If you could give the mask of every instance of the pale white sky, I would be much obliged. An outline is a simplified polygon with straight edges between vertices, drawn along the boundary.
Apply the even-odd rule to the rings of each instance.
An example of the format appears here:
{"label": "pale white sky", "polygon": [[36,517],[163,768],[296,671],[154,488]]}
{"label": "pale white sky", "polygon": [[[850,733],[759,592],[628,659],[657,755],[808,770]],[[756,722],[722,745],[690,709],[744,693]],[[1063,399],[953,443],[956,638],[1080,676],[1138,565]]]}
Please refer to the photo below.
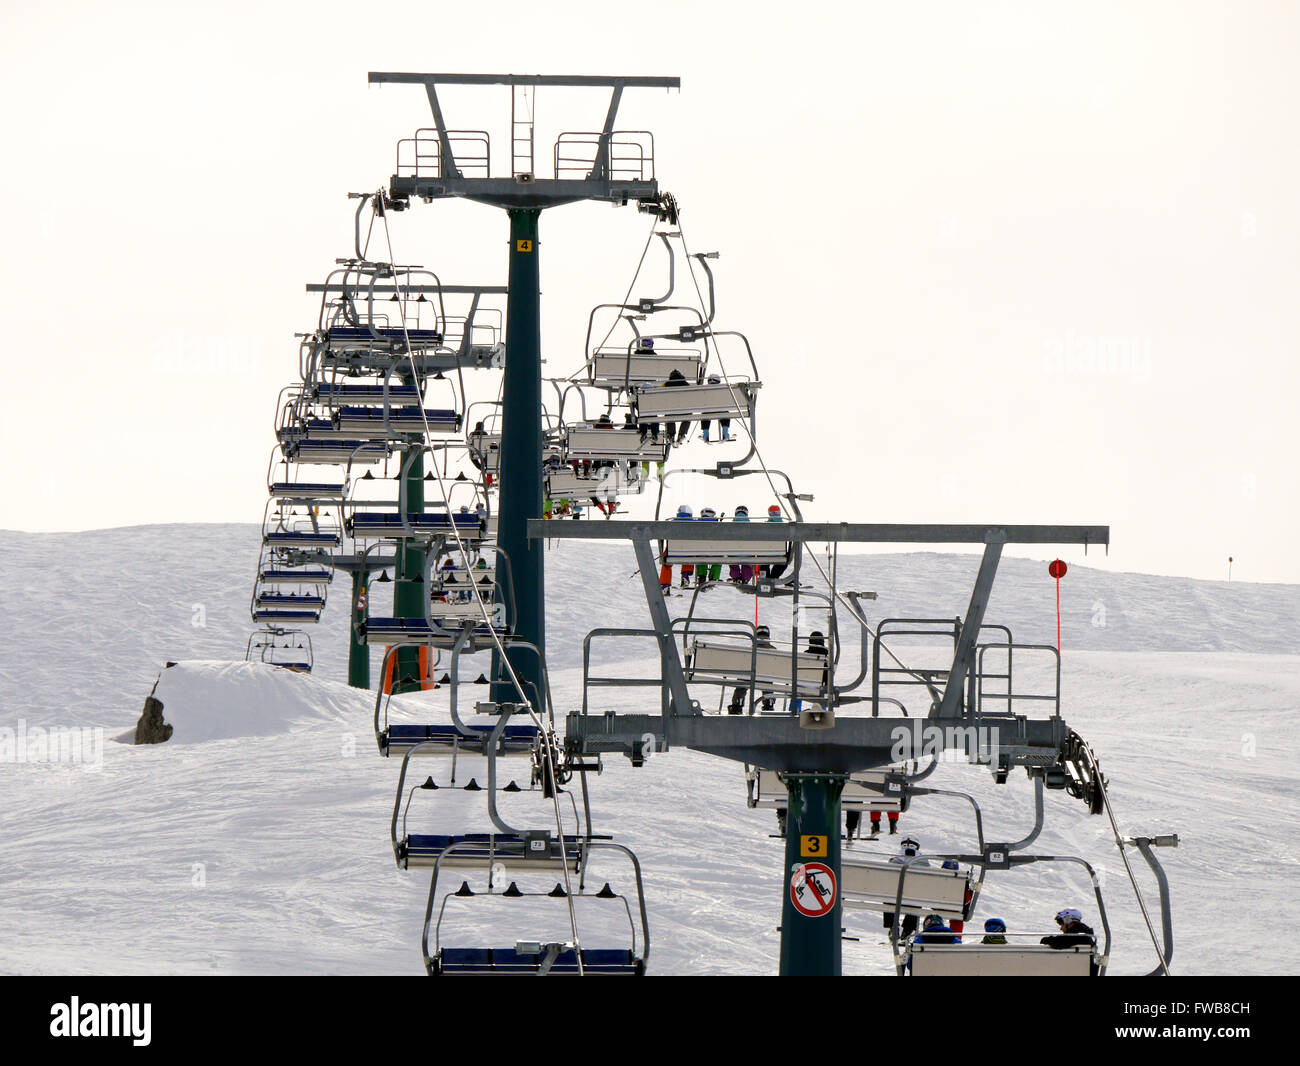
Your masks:
{"label": "pale white sky", "polygon": [[[628,92],[618,126],[654,130],[660,182],[681,199],[692,248],[719,251],[719,324],[749,334],[764,377],[758,424],[765,457],[818,497],[809,517],[840,520],[1110,523],[1110,568],[1222,578],[1231,553],[1235,580],[1300,582],[1295,539],[1300,252],[1299,11],[1293,3],[660,4],[638,8],[561,2],[359,7],[354,4],[6,4],[0,14],[0,74],[4,90],[3,275],[5,406],[0,442],[10,462],[0,527],[42,530],[261,518],[276,394],[297,372],[295,333],[313,326],[317,305],[301,288],[349,250],[351,210],[344,193],[387,183],[397,139],[430,122],[422,92],[412,87],[367,88],[367,70],[681,75],[682,93]],[[548,370],[574,366],[592,304],[621,298],[648,224],[630,209],[576,204],[544,215],[541,236]],[[441,202],[396,219],[397,254],[459,283],[504,281],[505,217],[489,208]],[[604,96],[558,92],[539,98],[539,156],[560,130],[599,128]],[[508,90],[447,98],[449,124],[489,128],[498,153],[508,144]]]}

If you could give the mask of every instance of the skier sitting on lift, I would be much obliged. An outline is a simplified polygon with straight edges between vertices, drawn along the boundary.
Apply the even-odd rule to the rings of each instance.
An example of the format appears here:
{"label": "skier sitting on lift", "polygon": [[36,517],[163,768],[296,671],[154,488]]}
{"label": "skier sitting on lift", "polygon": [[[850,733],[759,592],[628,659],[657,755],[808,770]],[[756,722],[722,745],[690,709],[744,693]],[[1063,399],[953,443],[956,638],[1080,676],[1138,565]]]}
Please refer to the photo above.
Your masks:
{"label": "skier sitting on lift", "polygon": [[[703,588],[718,580],[721,574],[721,564],[701,564],[696,567],[696,581],[698,587]],[[718,522],[718,517],[716,510],[710,507],[706,507],[701,510],[699,521],[710,522]]]}
{"label": "skier sitting on lift", "polygon": [[994,917],[986,920],[984,924],[985,935],[981,941],[982,945],[1004,945],[1008,943],[1006,936],[1006,924],[1003,919]]}
{"label": "skier sitting on lift", "polygon": [[[732,582],[749,583],[754,575],[754,567],[749,564],[729,564],[729,577]],[[743,505],[737,505],[733,517],[733,522],[749,523],[750,519],[747,507]]]}
{"label": "skier sitting on lift", "polygon": [[923,931],[916,936],[916,942],[931,944],[958,944],[962,942],[959,935],[945,924],[943,918],[937,914],[930,914],[925,919],[922,927]]}
{"label": "skier sitting on lift", "polygon": [[[661,590],[665,595],[669,594],[672,584],[672,566],[661,560],[660,579]],[[693,512],[689,505],[683,504],[678,507],[677,513],[673,521],[693,521]],[[681,564],[681,584],[683,588],[688,587],[690,578],[694,570],[693,564]]]}
{"label": "skier sitting on lift", "polygon": [[[919,854],[919,843],[914,839],[909,837],[902,842],[900,853],[889,860],[890,863],[929,867],[931,862],[924,858],[916,858]],[[917,917],[913,915],[902,915],[900,935],[904,940],[917,929]],[[894,921],[894,911],[885,911],[882,916],[884,928],[891,929]]]}
{"label": "skier sitting on lift", "polygon": [[1055,919],[1062,932],[1044,937],[1039,942],[1054,949],[1062,949],[1082,945],[1095,948],[1096,944],[1094,930],[1083,922],[1081,912],[1073,908],[1066,908],[1057,913]]}
{"label": "skier sitting on lift", "polygon": [[[728,713],[732,715],[738,715],[743,713],[745,697],[747,690],[746,686],[737,686],[728,708]],[[770,629],[765,625],[758,625],[755,630],[756,646],[757,650],[775,650],[774,646],[770,639]],[[763,691],[762,696],[762,705],[764,710],[771,710],[773,706],[771,691]]]}
{"label": "skier sitting on lift", "polygon": [[[690,420],[678,424],[670,422],[666,423],[667,443],[684,443],[686,437],[690,427]],[[671,372],[668,379],[665,383],[665,387],[679,387],[689,385],[688,379],[675,367]]]}
{"label": "skier sitting on lift", "polygon": [[[1060,950],[1080,946],[1095,950],[1096,942],[1094,930],[1082,921],[1082,913],[1074,908],[1066,908],[1057,913],[1055,920],[1060,928],[1061,933],[1044,937],[1039,942],[1054,949]],[[1095,976],[1098,972],[1098,963],[1093,959],[1090,964],[1090,974]]]}

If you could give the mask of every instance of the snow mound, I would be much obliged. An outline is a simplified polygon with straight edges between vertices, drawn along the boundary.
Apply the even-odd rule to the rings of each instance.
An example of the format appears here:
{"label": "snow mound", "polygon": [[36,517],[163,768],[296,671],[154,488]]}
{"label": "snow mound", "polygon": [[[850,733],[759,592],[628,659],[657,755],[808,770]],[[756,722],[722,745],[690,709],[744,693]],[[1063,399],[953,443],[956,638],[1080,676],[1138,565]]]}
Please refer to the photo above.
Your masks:
{"label": "snow mound", "polygon": [[[373,713],[373,694],[330,681],[259,662],[205,661],[177,662],[161,671],[153,696],[162,703],[164,720],[175,728],[169,744],[185,744],[242,737],[262,737],[282,734],[326,722],[362,722]],[[134,737],[134,729],[120,738],[129,742]]]}

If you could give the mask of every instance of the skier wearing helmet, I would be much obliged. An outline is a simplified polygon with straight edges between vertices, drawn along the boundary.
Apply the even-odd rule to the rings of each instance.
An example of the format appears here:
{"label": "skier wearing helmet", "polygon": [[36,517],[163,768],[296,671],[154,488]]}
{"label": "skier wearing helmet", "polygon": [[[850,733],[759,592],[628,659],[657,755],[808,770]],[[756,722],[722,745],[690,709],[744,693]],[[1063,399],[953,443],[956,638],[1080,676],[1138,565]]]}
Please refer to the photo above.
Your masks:
{"label": "skier wearing helmet", "polygon": [[[903,841],[899,854],[890,858],[890,863],[929,867],[931,864],[928,859],[920,857],[919,842],[910,837]],[[905,939],[917,930],[917,915],[903,915],[901,921],[900,936]],[[882,915],[884,929],[891,929],[894,921],[894,911],[885,911]]]}
{"label": "skier wearing helmet", "polygon": [[[729,579],[734,582],[749,583],[754,575],[754,567],[749,564],[729,564]],[[734,522],[748,523],[750,519],[747,507],[743,505],[737,505],[733,517]]]}
{"label": "skier wearing helmet", "polygon": [[[696,568],[697,585],[701,588],[705,588],[711,583],[717,581],[721,574],[721,564],[702,564]],[[718,522],[717,510],[710,507],[704,507],[701,511],[698,521],[705,522]]]}
{"label": "skier wearing helmet", "polygon": [[[667,595],[672,586],[672,566],[661,558],[660,582],[661,590]],[[688,505],[682,504],[678,509],[673,521],[694,521],[692,508]],[[681,583],[683,588],[688,587],[690,578],[694,569],[691,564],[681,564]]]}
{"label": "skier wearing helmet", "polygon": [[1004,945],[1008,943],[1006,936],[1006,924],[1004,919],[994,917],[986,920],[984,924],[985,935],[982,939],[981,944],[986,945]]}
{"label": "skier wearing helmet", "polygon": [[[788,561],[780,563],[770,564],[761,568],[765,577],[772,579],[779,577],[787,569]],[[785,521],[779,505],[775,504],[768,507],[767,522],[772,523],[781,523]]]}
{"label": "skier wearing helmet", "polygon": [[1055,919],[1061,931],[1057,934],[1044,937],[1039,942],[1054,949],[1063,949],[1079,945],[1096,947],[1094,930],[1083,922],[1081,912],[1074,908],[1067,908],[1058,912]]}
{"label": "skier wearing helmet", "polygon": [[[728,713],[732,715],[738,715],[743,713],[746,694],[748,690],[747,686],[740,685],[735,688],[732,699],[728,707]],[[755,630],[755,642],[757,650],[771,649],[775,647],[771,641],[769,628],[765,625],[758,625]],[[762,694],[762,704],[764,710],[772,710],[771,692],[765,691]]]}
{"label": "skier wearing helmet", "polygon": [[947,926],[941,916],[937,914],[930,914],[924,920],[921,933],[917,935],[916,941],[921,943],[936,944],[957,944],[961,942],[960,936]]}

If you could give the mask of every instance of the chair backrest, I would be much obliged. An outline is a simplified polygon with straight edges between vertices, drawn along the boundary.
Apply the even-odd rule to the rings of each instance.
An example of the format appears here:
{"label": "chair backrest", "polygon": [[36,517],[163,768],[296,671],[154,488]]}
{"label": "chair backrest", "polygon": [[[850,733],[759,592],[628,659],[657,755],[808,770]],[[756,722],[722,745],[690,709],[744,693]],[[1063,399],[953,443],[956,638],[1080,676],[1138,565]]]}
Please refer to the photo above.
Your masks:
{"label": "chair backrest", "polygon": [[1062,949],[1054,949],[1042,944],[1008,945],[962,944],[956,945],[913,943],[908,948],[912,976],[1089,976],[1093,970],[1093,950],[1085,946]]}
{"label": "chair backrest", "polygon": [[690,416],[730,417],[747,414],[749,407],[751,382],[738,382],[731,385],[691,385],[638,390],[636,400],[638,421],[645,422]]}
{"label": "chair backrest", "polygon": [[[947,870],[937,867],[912,864],[907,867],[903,888],[902,904],[898,913],[922,916],[934,913],[946,918],[966,919],[966,893],[970,883],[970,870]],[[841,872],[841,886],[845,906],[871,910],[894,911],[902,864],[885,861],[855,860],[843,861]]]}
{"label": "chair backrest", "polygon": [[[846,784],[841,797],[841,804],[844,810],[876,811],[887,812],[901,810],[901,802],[896,798],[886,798],[883,793],[869,788],[868,783],[883,784],[887,773],[883,770],[855,772]],[[758,807],[784,807],[788,801],[788,790],[775,771],[760,768],[756,773],[756,783],[752,805]]]}
{"label": "chair backrest", "polygon": [[623,458],[652,461],[665,461],[667,453],[667,444],[655,444],[652,440],[642,441],[640,430],[634,427],[617,426],[606,428],[598,428],[583,426],[572,426],[567,430],[566,443],[566,455],[569,459],[606,458]]}
{"label": "chair backrest", "polygon": [[644,353],[626,354],[607,353],[596,355],[592,363],[592,380],[594,384],[617,387],[627,383],[631,385],[657,385],[667,381],[673,370],[677,370],[690,382],[698,378],[701,359],[699,355],[685,354],[648,354]]}
{"label": "chair backrest", "polygon": [[[694,646],[688,680],[709,678],[733,681],[738,684],[747,683],[753,667],[755,685],[766,691],[788,693],[791,689],[792,657],[789,651],[759,648],[755,652],[748,646],[697,641]],[[821,656],[800,653],[796,656],[798,685],[800,693],[816,693],[822,687],[827,660]]]}
{"label": "chair backrest", "polygon": [[759,542],[751,541],[695,540],[675,538],[665,544],[665,563],[670,565],[685,564],[732,564],[769,565],[786,562],[789,552],[788,541]]}

